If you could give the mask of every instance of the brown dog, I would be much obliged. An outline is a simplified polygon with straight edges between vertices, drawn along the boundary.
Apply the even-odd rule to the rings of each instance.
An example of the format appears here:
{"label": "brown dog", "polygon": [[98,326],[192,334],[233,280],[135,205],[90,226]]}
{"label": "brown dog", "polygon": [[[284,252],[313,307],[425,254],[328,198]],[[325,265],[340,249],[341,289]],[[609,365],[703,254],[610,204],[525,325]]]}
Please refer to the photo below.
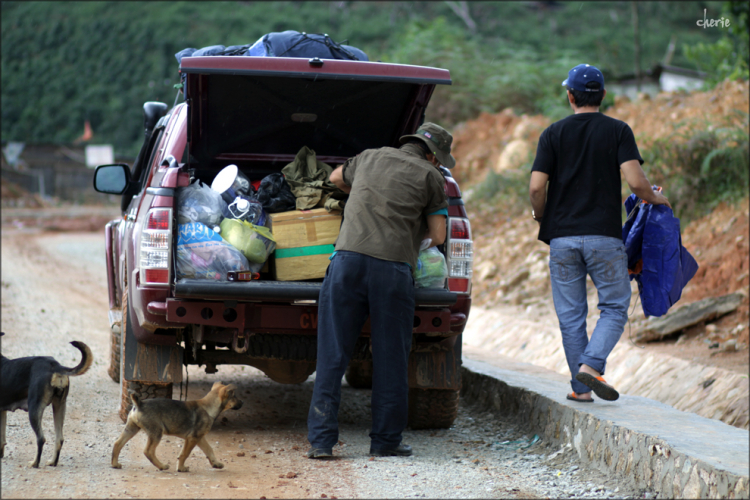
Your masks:
{"label": "brown dog", "polygon": [[179,457],[178,472],[188,472],[189,468],[184,465],[186,460],[196,445],[203,451],[214,468],[223,468],[223,464],[217,460],[212,449],[205,437],[218,415],[225,410],[241,408],[242,402],[235,397],[235,386],[216,382],[209,393],[200,400],[186,402],[164,398],[156,398],[141,401],[137,395],[132,394],[133,407],[128,416],[126,426],[113,448],[111,466],[118,469],[122,467],[118,460],[119,454],[124,445],[142,429],[146,432],[148,439],[144,454],[159,470],[167,470],[170,465],[161,463],[155,455],[155,450],[164,434],[180,437],[185,440],[182,452]]}

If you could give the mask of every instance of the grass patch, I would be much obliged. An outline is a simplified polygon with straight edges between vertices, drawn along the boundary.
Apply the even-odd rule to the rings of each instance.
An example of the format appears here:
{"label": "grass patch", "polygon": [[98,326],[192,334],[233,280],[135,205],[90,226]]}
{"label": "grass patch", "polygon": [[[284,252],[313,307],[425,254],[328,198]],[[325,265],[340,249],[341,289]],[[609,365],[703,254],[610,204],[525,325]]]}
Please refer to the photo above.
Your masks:
{"label": "grass patch", "polygon": [[507,216],[513,216],[518,215],[530,209],[529,192],[529,184],[531,163],[522,169],[510,170],[498,173],[489,168],[483,181],[466,190],[465,197],[470,204],[479,208],[491,209],[495,211],[500,211]]}
{"label": "grass patch", "polygon": [[[750,147],[746,130],[739,127],[715,127],[705,123],[697,123],[667,137],[655,140],[643,153],[649,178],[653,183],[663,186],[665,194],[670,200],[676,215],[684,224],[708,213],[722,201],[733,205],[750,194]],[[746,124],[748,114],[743,112]]]}

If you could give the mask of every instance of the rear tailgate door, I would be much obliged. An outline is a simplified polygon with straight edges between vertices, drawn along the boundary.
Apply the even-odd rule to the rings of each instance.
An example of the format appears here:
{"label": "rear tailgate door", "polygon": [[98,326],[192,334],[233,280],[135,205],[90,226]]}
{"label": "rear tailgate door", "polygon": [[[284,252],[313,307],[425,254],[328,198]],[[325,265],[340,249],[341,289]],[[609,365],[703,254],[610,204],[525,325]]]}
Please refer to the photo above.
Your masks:
{"label": "rear tailgate door", "polygon": [[182,59],[180,71],[186,74],[186,98],[189,108],[188,140],[191,156],[197,161],[209,161],[223,154],[270,155],[294,155],[304,146],[311,147],[320,156],[352,157],[365,149],[397,145],[400,135],[414,132],[422,121],[435,85],[451,83],[449,70],[416,66],[357,61],[231,56],[187,57]]}

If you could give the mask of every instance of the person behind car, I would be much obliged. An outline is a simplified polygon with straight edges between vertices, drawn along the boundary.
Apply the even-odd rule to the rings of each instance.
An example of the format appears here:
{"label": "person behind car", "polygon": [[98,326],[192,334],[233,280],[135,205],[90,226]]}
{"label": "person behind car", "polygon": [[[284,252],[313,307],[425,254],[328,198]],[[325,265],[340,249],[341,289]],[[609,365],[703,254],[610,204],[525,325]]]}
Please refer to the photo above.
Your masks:
{"label": "person behind car", "polygon": [[410,456],[412,448],[402,443],[402,433],[408,418],[408,361],[411,344],[415,304],[412,271],[416,266],[420,245],[427,247],[443,244],[446,234],[447,199],[444,190],[444,179],[438,168],[440,164],[452,169],[456,161],[450,154],[453,137],[439,125],[425,122],[413,135],[401,136],[399,149],[388,147],[366,150],[337,167],[330,176],[330,180],[349,195],[339,236],[320,291],[318,309],[317,371],[308,418],[308,437],[311,447],[307,454],[310,458],[331,458],[333,446],[338,442],[338,413],[341,397],[341,383],[358,338],[368,315],[370,319],[373,366],[371,411],[372,421],[370,454],[377,456]]}
{"label": "person behind car", "polygon": [[[574,114],[552,124],[541,134],[530,180],[530,195],[533,218],[540,224],[538,239],[550,245],[550,272],[553,300],[561,331],[564,350],[572,377],[570,400],[592,403],[591,391],[604,400],[616,400],[620,395],[603,377],[607,358],[624,331],[631,294],[626,255],[621,233],[621,170],[631,190],[645,202],[670,206],[668,199],[653,190],[641,167],[643,163],[631,129],[626,123],[600,113],[599,108],[606,93],[603,76],[600,70],[587,64],[581,64],[571,69],[563,85]],[[587,272],[598,291],[600,314],[590,340],[587,335],[586,319],[588,311],[586,285]]]}

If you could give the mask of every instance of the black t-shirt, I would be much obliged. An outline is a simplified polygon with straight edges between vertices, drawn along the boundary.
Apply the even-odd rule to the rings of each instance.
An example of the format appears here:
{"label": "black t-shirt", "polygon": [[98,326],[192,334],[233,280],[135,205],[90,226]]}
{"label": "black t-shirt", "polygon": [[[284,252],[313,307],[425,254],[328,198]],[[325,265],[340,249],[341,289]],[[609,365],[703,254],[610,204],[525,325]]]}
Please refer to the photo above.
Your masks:
{"label": "black t-shirt", "polygon": [[548,244],[552,238],[571,236],[600,235],[621,238],[622,221],[620,164],[636,159],[643,164],[632,130],[626,123],[597,112],[574,114],[552,124],[541,134],[532,170],[549,174],[549,180],[546,203],[538,239]]}

